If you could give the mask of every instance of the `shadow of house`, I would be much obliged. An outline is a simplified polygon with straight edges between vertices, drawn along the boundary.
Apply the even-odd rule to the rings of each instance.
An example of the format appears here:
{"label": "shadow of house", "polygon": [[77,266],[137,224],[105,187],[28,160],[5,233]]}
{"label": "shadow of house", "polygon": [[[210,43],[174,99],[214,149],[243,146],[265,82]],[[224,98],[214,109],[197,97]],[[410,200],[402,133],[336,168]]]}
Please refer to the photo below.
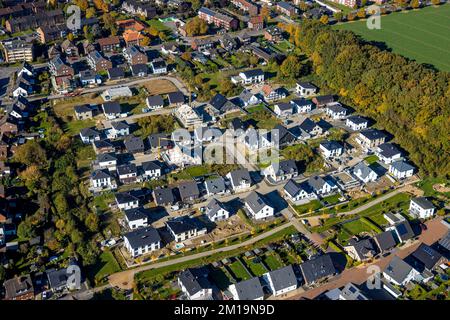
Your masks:
{"label": "shadow of house", "polygon": [[264,196],[267,200],[269,204],[270,205],[274,207],[275,211],[275,213],[278,213],[288,207],[288,203],[284,200],[278,192],[278,191],[275,190],[271,192],[264,195]]}
{"label": "shadow of house", "polygon": [[341,252],[338,253],[334,252],[330,252],[332,253],[328,253],[338,273],[340,273],[345,270],[345,267],[347,263],[347,259],[345,254]]}

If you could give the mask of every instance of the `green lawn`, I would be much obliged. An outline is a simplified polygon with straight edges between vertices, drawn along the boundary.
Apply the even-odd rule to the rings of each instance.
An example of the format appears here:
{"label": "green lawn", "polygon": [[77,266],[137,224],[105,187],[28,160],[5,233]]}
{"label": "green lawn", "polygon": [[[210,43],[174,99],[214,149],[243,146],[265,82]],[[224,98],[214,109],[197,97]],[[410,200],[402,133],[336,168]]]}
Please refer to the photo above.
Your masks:
{"label": "green lawn", "polygon": [[239,260],[237,260],[234,262],[227,266],[231,271],[234,277],[238,282],[250,279],[252,277],[251,276],[245,269]]}
{"label": "green lawn", "polygon": [[82,129],[95,126],[95,120],[91,119],[87,120],[73,120],[69,122],[64,124],[64,129],[69,135],[74,136],[79,134]]}
{"label": "green lawn", "polygon": [[341,198],[341,196],[340,194],[336,194],[334,195],[328,196],[322,199],[322,201],[328,203],[328,205],[332,205],[338,203],[340,198]]}
{"label": "green lawn", "polygon": [[358,219],[358,220],[353,221],[343,224],[342,226],[345,230],[354,235],[357,235],[363,232],[371,232],[372,230],[369,226]]}
{"label": "green lawn", "polygon": [[96,264],[89,268],[88,269],[88,274],[94,279],[96,283],[102,283],[103,278],[111,274],[121,271],[121,269],[118,263],[113,254],[109,251],[104,251],[100,256]]}
{"label": "green lawn", "polygon": [[369,156],[364,159],[367,163],[369,165],[370,165],[377,162],[379,160],[377,156],[375,155],[371,155]]}
{"label": "green lawn", "polygon": [[267,272],[263,265],[262,266],[261,262],[257,262],[253,261],[256,259],[246,259],[244,258],[243,260],[245,263],[248,269],[252,272],[254,276],[261,276],[265,273]]}
{"label": "green lawn", "polygon": [[450,60],[446,57],[450,57],[450,42],[448,36],[450,29],[450,4],[446,4],[438,7],[428,7],[418,10],[390,14],[386,16],[381,16],[381,29],[368,29],[365,21],[359,21],[340,24],[335,26],[336,29],[353,31],[368,40],[373,41],[383,42],[396,53],[406,56],[419,62],[431,64],[441,70],[450,71]]}
{"label": "green lawn", "polygon": [[441,193],[435,190],[433,187],[436,184],[440,184],[449,185],[450,181],[445,179],[446,178],[433,178],[429,177],[417,183],[417,186],[424,191],[424,196],[429,197],[436,197],[436,198],[442,195],[445,197],[450,199],[450,192],[445,192]]}
{"label": "green lawn", "polygon": [[266,265],[271,271],[276,270],[282,267],[283,267],[283,265],[279,258],[274,255],[276,254],[266,254],[264,258],[263,257],[263,261]]}
{"label": "green lawn", "polygon": [[313,200],[308,203],[302,205],[298,205],[294,206],[294,208],[298,214],[303,214],[311,212],[319,209],[323,207],[323,206],[319,200]]}

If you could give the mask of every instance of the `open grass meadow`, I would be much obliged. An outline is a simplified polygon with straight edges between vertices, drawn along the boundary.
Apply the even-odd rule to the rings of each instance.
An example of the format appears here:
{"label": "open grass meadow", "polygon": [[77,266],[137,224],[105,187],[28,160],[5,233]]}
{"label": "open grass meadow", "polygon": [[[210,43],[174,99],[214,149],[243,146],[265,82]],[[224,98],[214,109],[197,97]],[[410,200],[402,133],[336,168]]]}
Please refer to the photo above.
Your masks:
{"label": "open grass meadow", "polygon": [[450,3],[436,7],[428,7],[416,10],[406,11],[390,14],[385,16],[381,16],[381,29],[375,29],[371,30],[367,28],[365,20],[345,23],[336,25],[335,28],[342,30],[350,30],[360,35],[365,39],[371,41],[383,42],[389,48],[394,52],[415,60],[420,63],[429,64],[440,70],[446,71],[450,71]]}

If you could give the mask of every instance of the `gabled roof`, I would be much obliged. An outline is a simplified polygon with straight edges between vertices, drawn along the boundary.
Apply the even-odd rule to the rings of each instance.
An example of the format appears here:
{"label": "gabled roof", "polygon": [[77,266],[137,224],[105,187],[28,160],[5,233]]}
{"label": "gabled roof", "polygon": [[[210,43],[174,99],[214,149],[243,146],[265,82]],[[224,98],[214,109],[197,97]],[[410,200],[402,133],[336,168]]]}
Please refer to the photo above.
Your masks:
{"label": "gabled roof", "polygon": [[413,257],[422,264],[429,270],[431,270],[435,267],[437,263],[439,263],[442,258],[442,255],[435,250],[429,246],[423,243],[422,242],[419,246],[411,255]]}
{"label": "gabled roof", "polygon": [[368,123],[368,120],[365,118],[361,116],[355,115],[353,116],[351,116],[347,118],[347,120],[355,124],[359,124]]}
{"label": "gabled roof", "polygon": [[411,226],[408,221],[404,221],[400,223],[395,225],[395,229],[396,229],[401,239],[401,240],[405,241],[414,237],[415,235],[415,234],[412,229]]}
{"label": "gabled roof", "polygon": [[435,208],[432,202],[428,200],[424,197],[418,197],[416,198],[411,199],[411,200],[423,209],[431,209]]}
{"label": "gabled roof", "polygon": [[179,274],[179,280],[190,296],[194,295],[200,291],[206,289],[211,289],[212,285],[207,278],[209,272],[206,267],[201,267],[193,269],[189,268]]}
{"label": "gabled roof", "polygon": [[363,162],[359,162],[358,164],[354,166],[353,171],[355,173],[359,171],[361,172],[360,177],[360,178],[364,179],[370,175],[370,174],[375,171],[371,169],[368,165]]}
{"label": "gabled roof", "polygon": [[318,96],[314,98],[320,106],[321,105],[331,103],[335,101],[333,95],[321,95],[323,96]]}
{"label": "gabled roof", "polygon": [[327,183],[322,177],[318,176],[313,176],[308,179],[308,184],[315,190],[321,190],[326,183],[327,185]]}
{"label": "gabled roof", "polygon": [[102,104],[102,105],[104,112],[109,114],[110,113],[114,114],[121,113],[121,108],[120,103],[115,101],[110,101],[112,102],[106,102]]}
{"label": "gabled roof", "polygon": [[206,188],[209,192],[214,193],[218,193],[223,192],[226,190],[224,178],[220,177],[212,179],[210,179],[206,180],[205,183]]}
{"label": "gabled roof", "polygon": [[303,88],[308,89],[316,89],[318,88],[311,83],[309,82],[297,82],[298,85]]}
{"label": "gabled roof", "polygon": [[126,216],[128,221],[134,221],[148,218],[149,216],[149,211],[143,208],[134,208],[132,209],[126,210],[124,211],[125,215]]}
{"label": "gabled roof", "polygon": [[366,258],[375,256],[377,252],[377,249],[371,238],[367,238],[359,240],[351,239],[349,241],[349,246],[353,246],[354,250],[355,249],[356,253],[359,257],[362,260]]}
{"label": "gabled roof", "polygon": [[290,103],[285,102],[281,102],[277,104],[278,108],[282,111],[288,111],[288,110],[292,111],[293,107]]}
{"label": "gabled roof", "polygon": [[131,202],[139,201],[139,199],[128,192],[120,192],[115,194],[115,198],[118,204],[125,204]]}
{"label": "gabled roof", "polygon": [[68,276],[67,269],[63,268],[58,270],[54,269],[47,270],[46,272],[48,279],[50,287],[50,288],[57,289],[62,287],[66,285],[67,284]]}
{"label": "gabled roof", "polygon": [[251,178],[249,173],[247,169],[240,169],[232,171],[229,173],[234,186],[242,184],[241,183],[241,181],[245,181],[247,183],[251,183]]}
{"label": "gabled roof", "polygon": [[381,155],[384,157],[389,158],[402,153],[401,152],[395,145],[394,145],[390,143],[385,143],[378,146],[380,155]]}
{"label": "gabled roof", "polygon": [[254,277],[245,281],[241,281],[241,282],[235,284],[236,291],[238,296],[239,300],[253,300],[264,297],[264,293],[259,279],[258,277]]}
{"label": "gabled roof", "polygon": [[128,241],[131,247],[134,249],[155,243],[159,243],[161,240],[161,238],[157,230],[150,226],[148,227],[142,228],[126,233],[124,236]]}
{"label": "gabled roof", "polygon": [[266,206],[272,207],[262,195],[255,191],[253,191],[245,198],[245,202],[252,210],[252,211],[256,213],[263,209]]}
{"label": "gabled roof", "polygon": [[147,104],[150,106],[162,106],[164,105],[164,101],[161,95],[153,95],[155,96],[151,96],[147,97]]}
{"label": "gabled roof", "polygon": [[345,113],[347,112],[347,108],[343,107],[342,105],[337,103],[338,104],[334,104],[327,107],[331,112],[336,113],[340,113],[344,112]]}
{"label": "gabled roof", "polygon": [[92,112],[92,108],[88,105],[84,105],[86,104],[82,105],[79,105],[74,107],[75,112],[78,113]]}
{"label": "gabled roof", "polygon": [[106,179],[111,178],[111,176],[106,168],[102,170],[95,170],[91,175],[91,179],[93,180]]}
{"label": "gabled roof", "polygon": [[314,130],[314,129],[317,125],[318,124],[308,118],[306,118],[299,126],[301,129],[308,133],[309,133]]}
{"label": "gabled roof", "polygon": [[275,172],[275,174],[279,176],[280,175],[288,174],[298,172],[298,168],[296,163],[294,160],[290,159],[286,160],[283,160],[278,163],[279,164],[273,163],[272,162],[271,166],[278,169]]}
{"label": "gabled roof", "polygon": [[170,104],[179,103],[184,103],[185,99],[184,94],[180,91],[176,91],[168,94],[168,99]]}
{"label": "gabled roof", "polygon": [[182,200],[187,199],[191,197],[198,197],[200,193],[196,182],[194,181],[187,181],[179,184],[178,188]]}
{"label": "gabled roof", "polygon": [[231,129],[236,131],[236,130],[240,129],[244,131],[248,128],[248,126],[247,122],[243,122],[240,118],[235,118],[230,122],[229,126],[230,124]]}
{"label": "gabled roof", "polygon": [[80,133],[83,137],[87,137],[100,136],[100,133],[95,130],[91,128],[83,128],[80,132]]}
{"label": "gabled roof", "polygon": [[325,254],[320,256],[302,263],[300,266],[301,272],[302,270],[303,277],[306,283],[311,283],[321,279],[325,277],[333,275],[337,271],[329,254]]}
{"label": "gabled roof", "polygon": [[135,65],[131,65],[130,68],[133,76],[137,75],[141,73],[149,74],[148,73],[148,66],[145,64],[133,64]]}
{"label": "gabled roof", "polygon": [[264,75],[264,72],[260,69],[251,69],[253,70],[249,70],[241,72],[243,74],[248,78],[256,77],[259,76]]}
{"label": "gabled roof", "polygon": [[117,167],[117,171],[119,175],[124,175],[133,173],[137,173],[137,167],[135,164],[131,163],[127,164],[125,164],[118,166]]}
{"label": "gabled roof", "polygon": [[144,143],[142,139],[138,137],[132,136],[127,136],[124,140],[124,144],[127,150],[132,153],[138,152],[142,152],[144,149]]}
{"label": "gabled roof", "polygon": [[392,231],[385,231],[385,232],[375,235],[374,239],[375,239],[381,251],[385,251],[390,249],[396,246],[396,242],[394,237],[393,236]]}
{"label": "gabled roof", "polygon": [[212,217],[221,209],[225,210],[225,211],[229,212],[223,203],[218,200],[214,198],[208,203],[206,213],[208,217]]}
{"label": "gabled roof", "polygon": [[151,148],[167,147],[167,146],[171,145],[172,142],[167,134],[163,133],[158,133],[156,134],[151,134],[148,138],[149,143]]}
{"label": "gabled roof", "polygon": [[119,78],[121,78],[125,76],[125,74],[122,68],[118,67],[108,68],[108,75],[110,79]]}
{"label": "gabled roof", "polygon": [[446,249],[450,251],[450,231],[448,232],[447,232],[445,236],[438,241],[439,245]]}
{"label": "gabled roof", "polygon": [[290,101],[292,105],[293,104],[294,104],[300,107],[304,106],[311,105],[313,104],[311,100],[310,99],[300,98],[295,98]]}
{"label": "gabled roof", "polygon": [[373,129],[366,129],[368,130],[361,131],[360,134],[365,137],[369,140],[375,140],[383,138],[386,138],[386,135],[381,131]]}
{"label": "gabled roof", "polygon": [[191,218],[187,216],[182,216],[173,219],[166,222],[167,227],[171,229],[175,234],[178,234],[186,232],[193,230],[200,230],[205,228],[204,224],[198,219],[196,218]]}
{"label": "gabled roof", "polygon": [[391,164],[392,168],[393,168],[400,172],[405,172],[416,169],[411,165],[404,161],[397,161]]}
{"label": "gabled roof", "polygon": [[117,158],[115,154],[111,153],[104,153],[106,154],[101,154],[97,155],[97,161],[100,162],[104,162],[117,161]]}
{"label": "gabled roof", "polygon": [[297,279],[293,269],[292,265],[289,265],[282,268],[272,271],[267,274],[270,279],[272,280],[273,286],[276,291],[282,290],[294,286],[292,285],[297,285]]}
{"label": "gabled roof", "polygon": [[173,204],[175,201],[175,199],[172,188],[157,188],[153,190],[154,200],[157,205],[166,204]]}
{"label": "gabled roof", "polygon": [[166,62],[162,59],[156,59],[152,61],[151,64],[154,69],[160,69],[165,68],[167,67]]}
{"label": "gabled roof", "polygon": [[120,44],[120,40],[119,36],[110,36],[110,37],[98,39],[97,42],[100,46],[113,45],[115,45]]}
{"label": "gabled roof", "polygon": [[325,149],[329,151],[341,149],[343,148],[341,144],[339,142],[335,141],[333,141],[325,140],[320,143],[321,146],[325,148]]}
{"label": "gabled roof", "polygon": [[390,262],[385,268],[383,271],[385,273],[391,278],[395,280],[398,283],[402,283],[409,274],[413,268],[407,263],[403,260],[398,257],[399,256],[394,255]]}
{"label": "gabled roof", "polygon": [[162,168],[162,167],[158,161],[147,161],[142,163],[142,168],[144,171],[153,170],[161,170]]}
{"label": "gabled roof", "polygon": [[116,130],[122,130],[130,128],[128,127],[130,126],[126,123],[122,121],[117,121],[115,122],[111,122],[111,126]]}

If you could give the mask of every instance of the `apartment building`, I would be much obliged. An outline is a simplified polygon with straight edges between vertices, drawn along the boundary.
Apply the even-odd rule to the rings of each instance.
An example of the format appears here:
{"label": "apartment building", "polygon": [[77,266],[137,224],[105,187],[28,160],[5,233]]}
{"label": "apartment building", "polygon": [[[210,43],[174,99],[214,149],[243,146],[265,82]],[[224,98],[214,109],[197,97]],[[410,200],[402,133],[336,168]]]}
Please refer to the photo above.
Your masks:
{"label": "apartment building", "polygon": [[212,10],[205,7],[203,7],[199,10],[198,14],[199,18],[206,21],[209,24],[213,24],[217,27],[226,29],[227,30],[233,29],[234,30],[238,28],[238,20],[234,18],[220,13]]}
{"label": "apartment building", "polygon": [[11,63],[19,62],[24,61],[33,61],[34,57],[34,44],[27,42],[20,38],[12,38],[14,39],[9,39],[1,42],[5,60],[6,62]]}

